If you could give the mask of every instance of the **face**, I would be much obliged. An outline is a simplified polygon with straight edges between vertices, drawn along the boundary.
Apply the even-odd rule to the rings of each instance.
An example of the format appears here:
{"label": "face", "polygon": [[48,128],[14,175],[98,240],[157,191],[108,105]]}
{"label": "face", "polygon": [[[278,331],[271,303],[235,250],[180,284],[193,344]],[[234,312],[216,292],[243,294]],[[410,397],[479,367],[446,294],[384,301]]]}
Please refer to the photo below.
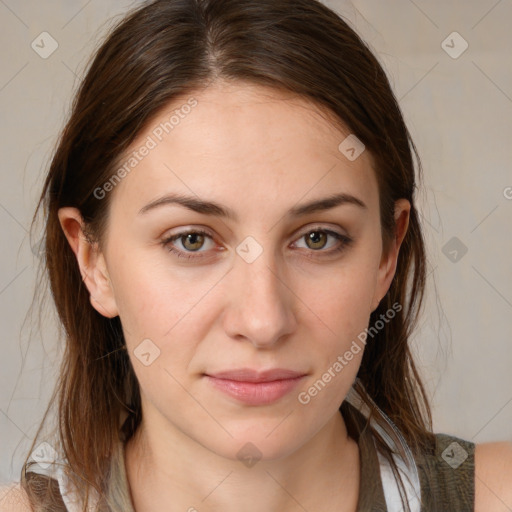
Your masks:
{"label": "face", "polygon": [[[256,85],[219,83],[174,101],[155,118],[131,146],[124,169],[98,196],[111,194],[108,223],[101,250],[89,259],[86,278],[93,306],[105,316],[120,316],[132,365],[140,384],[145,425],[194,441],[220,455],[233,459],[242,445],[251,441],[268,460],[293,453],[333,421],[358,371],[364,346],[357,338],[368,325],[370,315],[388,289],[395,270],[397,251],[382,254],[378,188],[369,151],[350,161],[337,147],[351,133],[332,124],[305,100]],[[407,204],[399,204],[397,212],[407,213]],[[317,203],[338,195],[338,201]],[[66,225],[65,211],[61,211],[61,222]]]}

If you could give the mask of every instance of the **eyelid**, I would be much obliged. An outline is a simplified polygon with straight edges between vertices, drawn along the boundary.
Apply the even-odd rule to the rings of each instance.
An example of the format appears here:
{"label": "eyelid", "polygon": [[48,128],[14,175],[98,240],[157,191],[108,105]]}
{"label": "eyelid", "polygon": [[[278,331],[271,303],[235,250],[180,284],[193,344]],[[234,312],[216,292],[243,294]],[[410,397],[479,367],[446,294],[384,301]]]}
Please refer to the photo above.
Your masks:
{"label": "eyelid", "polygon": [[162,238],[161,243],[164,245],[168,244],[173,241],[177,240],[189,234],[198,234],[203,235],[215,241],[215,236],[208,230],[204,228],[198,228],[190,227],[178,232],[166,235]]}
{"label": "eyelid", "polygon": [[317,224],[313,224],[303,230],[302,228],[293,235],[295,240],[302,237],[311,232],[316,231],[320,231],[325,232],[330,234],[333,233],[342,237],[350,238],[348,234],[337,231],[340,227],[335,228],[327,225]]}

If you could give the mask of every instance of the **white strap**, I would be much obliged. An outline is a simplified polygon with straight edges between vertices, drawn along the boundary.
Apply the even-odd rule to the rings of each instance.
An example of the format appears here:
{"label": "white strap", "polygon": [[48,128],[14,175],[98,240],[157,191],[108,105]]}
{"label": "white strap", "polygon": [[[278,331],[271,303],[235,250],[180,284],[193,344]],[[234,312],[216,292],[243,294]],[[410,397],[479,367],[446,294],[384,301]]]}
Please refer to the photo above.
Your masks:
{"label": "white strap", "polygon": [[[404,512],[402,501],[398,485],[389,461],[377,450],[377,454],[380,464],[380,474],[388,512]],[[404,469],[403,465],[398,463],[401,461],[394,457],[394,459],[398,466],[402,477],[409,506],[411,512],[420,512],[420,501],[412,484],[411,485],[410,477]]]}
{"label": "white strap", "polygon": [[[57,478],[62,498],[66,506],[68,512],[82,512],[82,502],[78,499],[78,495],[74,490],[72,483],[66,476],[62,470],[57,472]],[[90,512],[94,512],[97,508],[99,497],[94,488],[90,488],[88,504],[89,503],[87,510]]]}
{"label": "white strap", "polygon": [[[407,501],[411,512],[420,512],[421,506],[421,487],[416,464],[411,451],[405,440],[397,428],[379,407],[374,402],[373,404],[381,419],[380,423],[374,415],[370,421],[371,426],[377,431],[389,448],[402,480]],[[379,451],[373,439],[380,465],[380,474],[388,512],[404,512],[399,487],[389,461]],[[360,411],[364,417],[369,418],[370,409],[354,386],[347,395],[346,400]],[[359,387],[363,385],[359,382]]]}

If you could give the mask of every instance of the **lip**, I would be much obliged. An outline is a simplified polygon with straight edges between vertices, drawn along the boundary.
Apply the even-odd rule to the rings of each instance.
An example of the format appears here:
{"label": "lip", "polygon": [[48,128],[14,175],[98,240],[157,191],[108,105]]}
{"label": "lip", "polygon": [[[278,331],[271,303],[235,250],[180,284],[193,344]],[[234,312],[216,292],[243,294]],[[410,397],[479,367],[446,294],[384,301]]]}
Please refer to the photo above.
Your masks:
{"label": "lip", "polygon": [[282,368],[278,368],[260,371],[249,368],[240,368],[232,370],[222,371],[212,373],[208,373],[205,375],[215,378],[235,381],[255,383],[260,383],[280,380],[291,379],[306,375],[306,373]]}
{"label": "lip", "polygon": [[217,389],[241,402],[251,405],[265,405],[275,402],[292,391],[307,374],[303,372],[280,368],[263,371],[259,371],[247,368],[242,368],[233,370],[218,372],[211,374],[204,374],[208,381]]}

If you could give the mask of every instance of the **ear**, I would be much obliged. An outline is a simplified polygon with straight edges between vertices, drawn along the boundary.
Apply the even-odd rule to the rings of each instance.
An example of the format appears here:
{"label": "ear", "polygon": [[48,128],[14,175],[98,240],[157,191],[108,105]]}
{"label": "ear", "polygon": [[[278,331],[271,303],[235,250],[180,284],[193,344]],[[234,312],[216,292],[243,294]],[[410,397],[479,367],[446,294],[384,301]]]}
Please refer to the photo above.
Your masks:
{"label": "ear", "polygon": [[64,207],[59,209],[58,214],[60,224],[75,256],[77,260],[82,278],[90,294],[90,301],[92,306],[102,315],[108,318],[112,318],[118,315],[118,311],[104,256],[100,251],[97,242],[94,242],[87,237],[85,233],[85,225],[78,209],[71,207]]}
{"label": "ear", "polygon": [[396,271],[399,250],[408,228],[409,223],[410,205],[409,201],[405,199],[400,199],[395,202],[395,235],[389,246],[387,254],[383,253],[378,272],[378,277],[372,304],[372,313],[377,308],[380,302],[389,289]]}

